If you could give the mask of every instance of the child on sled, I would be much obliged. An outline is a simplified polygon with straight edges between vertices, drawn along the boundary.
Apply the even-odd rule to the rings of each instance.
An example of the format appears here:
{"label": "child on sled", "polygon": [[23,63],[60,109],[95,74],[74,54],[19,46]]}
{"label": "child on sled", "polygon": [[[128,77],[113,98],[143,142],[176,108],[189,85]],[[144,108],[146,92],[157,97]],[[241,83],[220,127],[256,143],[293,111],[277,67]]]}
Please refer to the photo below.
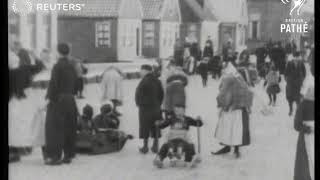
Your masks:
{"label": "child on sled", "polygon": [[83,110],[83,114],[80,119],[78,125],[77,147],[80,151],[80,149],[84,149],[89,150],[90,154],[101,154],[114,152],[119,151],[123,148],[127,140],[133,138],[133,136],[125,133],[119,130],[118,129],[120,122],[117,116],[113,112],[113,108],[112,103],[107,103],[102,105],[100,109],[100,114],[97,115],[92,119],[91,111],[88,104]]}
{"label": "child on sled", "polygon": [[193,167],[195,164],[195,157],[194,159],[195,151],[194,145],[191,141],[191,138],[188,131],[190,126],[201,127],[203,124],[201,118],[197,116],[197,119],[194,119],[185,115],[185,105],[175,105],[174,112],[169,115],[165,120],[160,121],[156,121],[156,126],[162,129],[171,126],[167,135],[167,141],[161,147],[157,157],[154,162],[157,167],[162,168],[163,166],[163,162],[166,157],[172,158],[174,155],[177,159],[181,159],[184,152],[185,157],[184,161],[188,167]]}

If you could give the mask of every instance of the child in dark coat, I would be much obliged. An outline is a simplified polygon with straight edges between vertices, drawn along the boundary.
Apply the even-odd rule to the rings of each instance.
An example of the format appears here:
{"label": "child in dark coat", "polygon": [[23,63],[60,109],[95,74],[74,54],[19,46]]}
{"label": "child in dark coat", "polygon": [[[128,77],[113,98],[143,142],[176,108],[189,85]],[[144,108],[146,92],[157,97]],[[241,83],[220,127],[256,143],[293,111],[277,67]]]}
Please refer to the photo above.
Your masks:
{"label": "child in dark coat", "polygon": [[174,113],[173,113],[166,119],[162,121],[157,121],[156,126],[162,129],[171,126],[167,136],[167,142],[163,144],[158,154],[158,158],[153,162],[157,167],[162,168],[163,166],[163,160],[167,157],[171,158],[175,152],[177,157],[181,156],[184,151],[185,155],[185,161],[188,166],[192,167],[194,162],[195,149],[193,143],[191,142],[191,138],[188,132],[191,125],[192,126],[201,127],[203,124],[199,116],[196,120],[192,118],[185,115],[185,109],[184,105],[175,105],[174,109]]}
{"label": "child in dark coat", "polygon": [[113,108],[111,104],[104,104],[106,105],[102,105],[102,106],[100,109],[100,114],[99,114],[95,117],[93,121],[94,123],[94,128],[97,132],[100,129],[118,129],[120,122],[118,118],[113,112]]}
{"label": "child in dark coat", "polygon": [[277,95],[280,91],[279,80],[280,82],[280,76],[276,69],[274,65],[272,65],[270,69],[270,70],[266,76],[266,80],[264,84],[264,86],[267,86],[267,88],[266,90],[269,97],[269,105],[271,105],[275,106],[276,104]]}
{"label": "child in dark coat", "polygon": [[92,133],[93,129],[93,124],[92,120],[93,114],[93,110],[92,106],[91,106],[87,104],[83,109],[82,114],[79,119],[78,124],[77,130],[81,132],[84,132],[89,134]]}
{"label": "child in dark coat", "polygon": [[79,127],[82,131],[91,130],[92,134],[85,134],[83,133],[77,136],[79,140],[76,146],[80,149],[89,149],[91,154],[103,154],[120,151],[124,146],[127,140],[133,138],[133,136],[118,130],[120,122],[118,118],[114,113],[112,103],[108,103],[103,105],[100,109],[100,114],[94,117],[92,124],[89,123],[92,116],[91,112],[92,109],[88,107],[88,105],[84,108],[84,112],[80,119]]}

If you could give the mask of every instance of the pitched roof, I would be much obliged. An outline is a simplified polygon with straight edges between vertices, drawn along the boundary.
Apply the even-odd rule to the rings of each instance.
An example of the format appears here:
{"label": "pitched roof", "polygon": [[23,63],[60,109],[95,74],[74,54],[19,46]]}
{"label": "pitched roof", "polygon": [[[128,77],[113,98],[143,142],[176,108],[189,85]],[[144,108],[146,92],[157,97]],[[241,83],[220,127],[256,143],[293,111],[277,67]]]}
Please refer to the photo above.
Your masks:
{"label": "pitched roof", "polygon": [[160,16],[164,2],[166,0],[140,0],[142,6],[143,12],[143,18],[146,19],[160,19]]}
{"label": "pitched roof", "polygon": [[84,4],[84,8],[83,6],[81,11],[59,11],[59,16],[66,16],[85,17],[118,17],[119,13],[120,7],[122,0],[57,0],[62,3],[67,3]]}
{"label": "pitched roof", "polygon": [[206,6],[202,8],[198,2],[194,0],[184,0],[184,1],[193,11],[198,17],[198,18],[202,20],[206,20],[217,21],[217,19],[210,9],[206,7]]}

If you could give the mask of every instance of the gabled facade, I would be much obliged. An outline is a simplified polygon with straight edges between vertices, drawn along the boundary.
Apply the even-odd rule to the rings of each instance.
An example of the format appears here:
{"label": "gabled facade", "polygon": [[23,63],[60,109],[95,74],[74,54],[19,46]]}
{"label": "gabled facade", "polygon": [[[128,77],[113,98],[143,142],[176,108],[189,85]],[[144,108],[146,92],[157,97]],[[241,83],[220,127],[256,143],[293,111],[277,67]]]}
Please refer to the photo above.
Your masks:
{"label": "gabled facade", "polygon": [[173,55],[174,44],[176,39],[179,38],[179,28],[181,19],[180,15],[180,11],[179,7],[178,0],[140,0],[143,10],[143,21],[142,52],[145,57],[157,58],[158,57],[163,58],[167,58]]}
{"label": "gabled facade", "polygon": [[142,8],[139,0],[68,0],[70,4],[72,2],[80,3],[85,5],[81,11],[61,11],[58,20],[58,40],[60,41],[69,42],[72,46],[72,55],[79,58],[84,59],[89,62],[107,62],[121,60],[133,60],[140,56],[142,51],[141,46]]}
{"label": "gabled facade", "polygon": [[[21,43],[23,47],[33,52],[38,55],[43,49],[47,49],[53,52],[56,50],[57,40],[57,14],[54,12],[38,12],[34,11],[30,12],[26,15],[18,14],[14,12],[12,7],[14,0],[8,0],[8,33],[9,41],[13,41],[17,40]],[[35,0],[30,3],[36,3],[39,0]]]}
{"label": "gabled facade", "polygon": [[247,0],[207,0],[208,4],[210,8],[215,14],[219,22],[219,52],[221,52],[223,45],[229,41],[231,41],[234,50],[240,52],[247,47],[246,44],[248,28],[248,17]]}
{"label": "gabled facade", "polygon": [[290,35],[286,33],[281,33],[280,29],[281,23],[285,22],[285,18],[289,18],[290,6],[288,5],[284,5],[281,1],[275,0],[248,0],[248,13],[249,19],[248,42],[248,47],[254,47],[259,46],[265,43],[271,39],[279,41],[279,40],[283,41],[289,38]]}
{"label": "gabled facade", "polygon": [[204,0],[179,0],[180,7],[181,11],[182,22],[181,27],[181,39],[185,41],[194,42],[198,43],[203,50],[205,43],[208,39],[208,36],[213,41],[214,45],[217,44],[217,38],[214,38],[218,32],[218,23],[217,19],[210,9],[207,6],[207,2]]}

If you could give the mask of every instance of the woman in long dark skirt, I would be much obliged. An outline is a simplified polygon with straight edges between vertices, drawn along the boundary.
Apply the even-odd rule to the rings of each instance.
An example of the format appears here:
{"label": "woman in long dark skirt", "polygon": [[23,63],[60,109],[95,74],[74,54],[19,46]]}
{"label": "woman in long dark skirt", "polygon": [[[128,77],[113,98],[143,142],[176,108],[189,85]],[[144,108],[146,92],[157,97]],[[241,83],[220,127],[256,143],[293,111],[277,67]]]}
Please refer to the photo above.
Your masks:
{"label": "woman in long dark skirt", "polygon": [[[46,152],[48,157],[45,161],[45,164],[50,165],[57,165],[63,163],[70,163],[72,159],[75,155],[75,143],[76,131],[77,117],[78,113],[74,97],[75,93],[74,89],[76,84],[77,76],[75,70],[68,57],[70,50],[68,44],[58,44],[58,51],[60,55],[57,64],[55,64],[52,70],[51,78],[48,89],[47,94],[47,99],[49,99],[49,103],[47,108],[46,125]],[[61,161],[62,153],[64,154],[64,158]]]}

